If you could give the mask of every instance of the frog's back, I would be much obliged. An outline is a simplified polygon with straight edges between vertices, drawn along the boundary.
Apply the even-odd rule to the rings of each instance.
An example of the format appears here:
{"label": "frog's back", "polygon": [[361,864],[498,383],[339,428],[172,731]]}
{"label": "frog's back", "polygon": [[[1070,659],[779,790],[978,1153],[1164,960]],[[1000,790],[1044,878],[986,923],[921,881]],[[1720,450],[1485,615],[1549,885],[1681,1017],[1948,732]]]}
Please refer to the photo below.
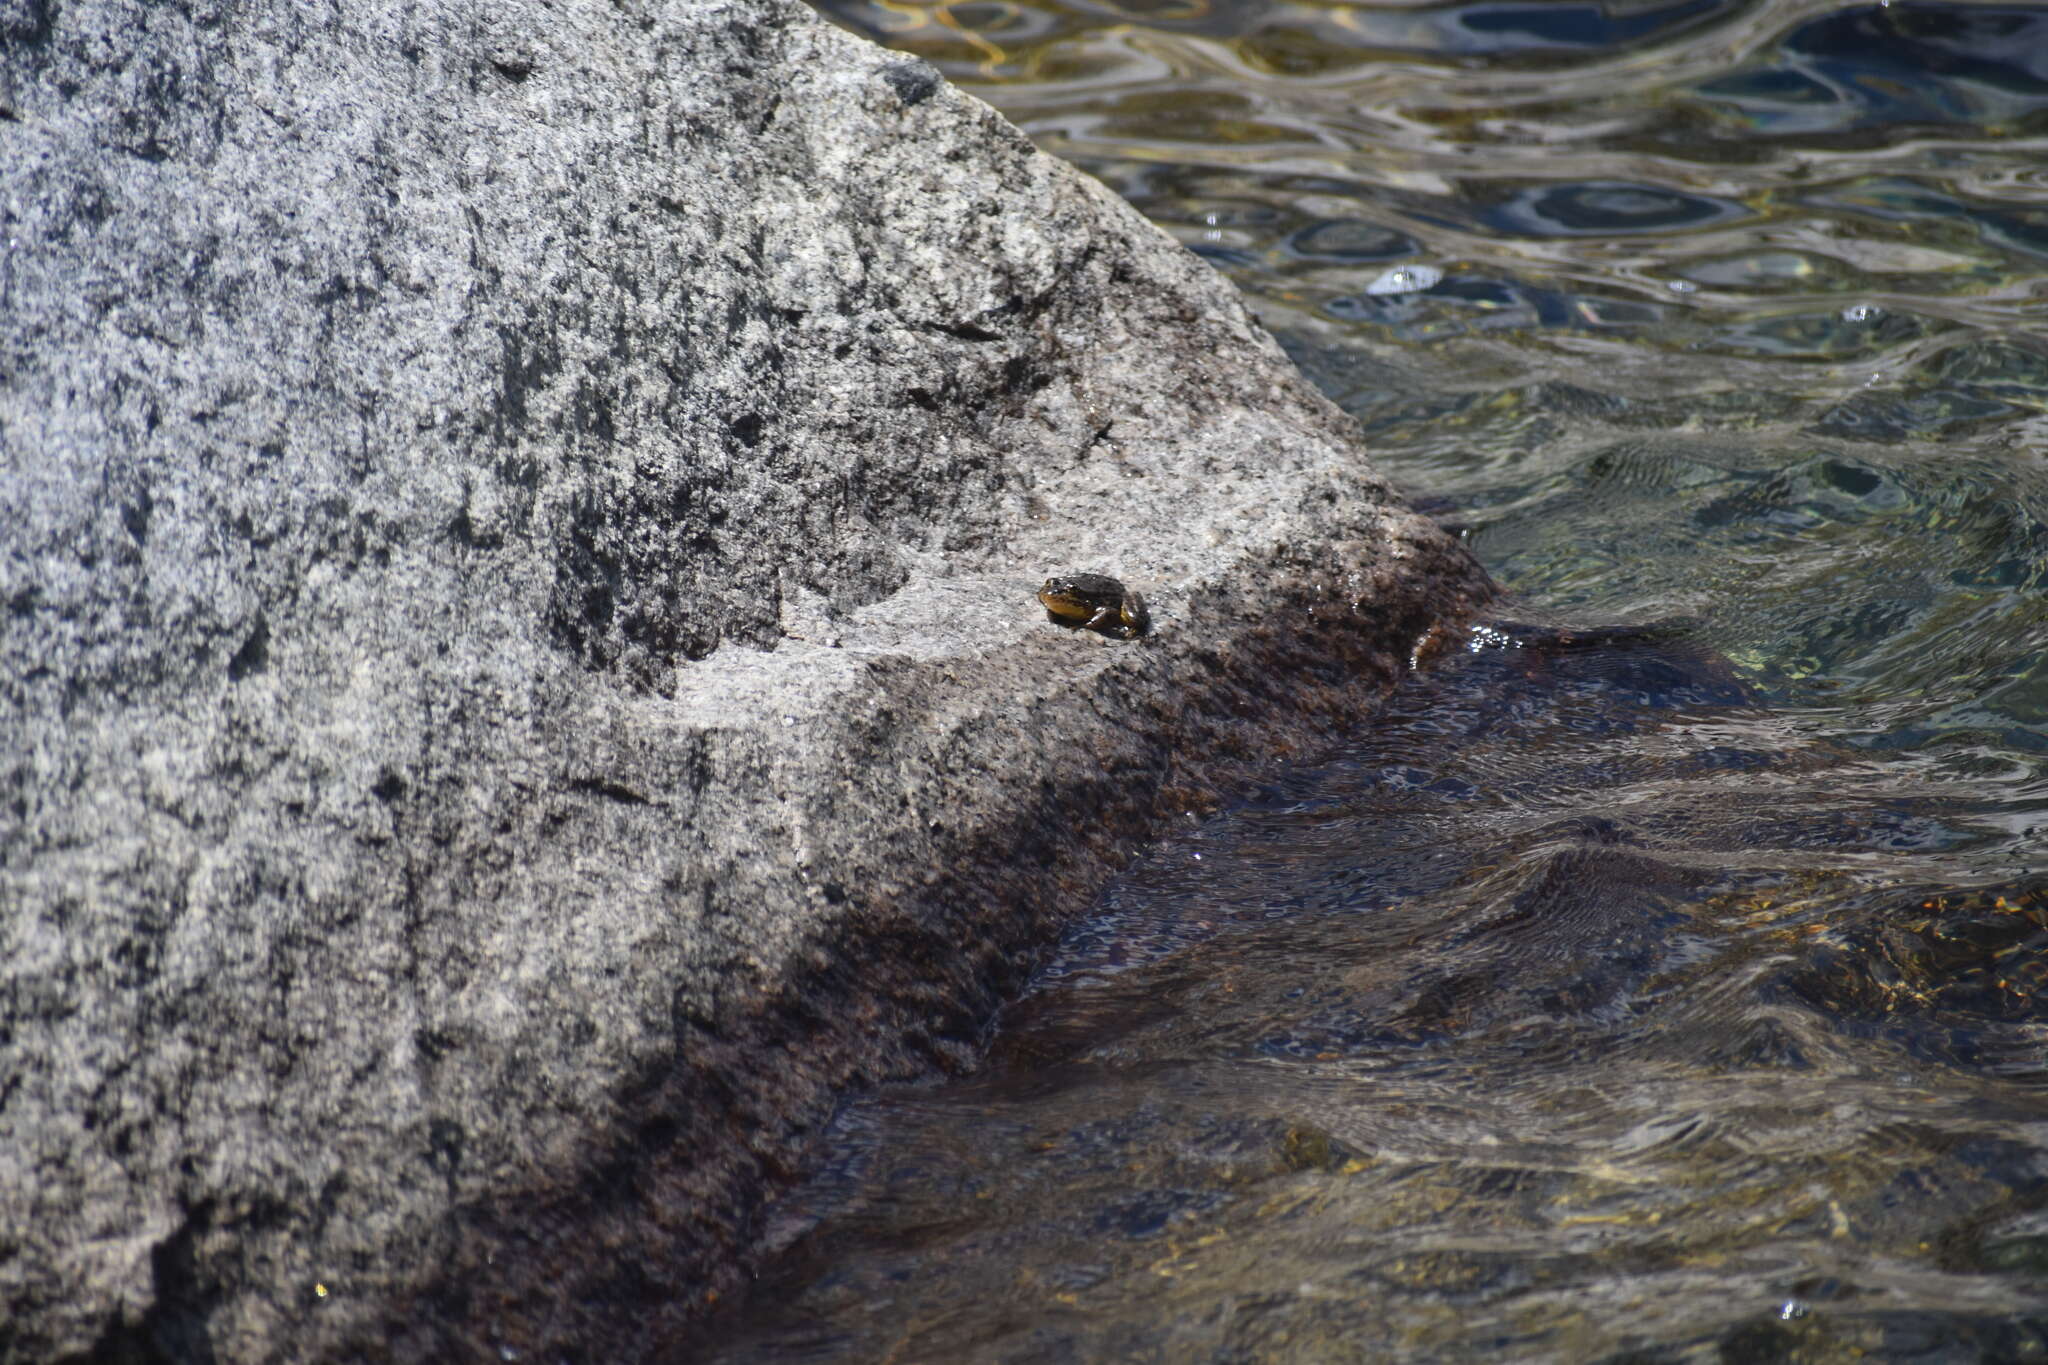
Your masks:
{"label": "frog's back", "polygon": [[1126,590],[1121,581],[1106,575],[1089,573],[1049,576],[1042,591],[1086,601],[1099,605],[1114,603],[1126,596]]}

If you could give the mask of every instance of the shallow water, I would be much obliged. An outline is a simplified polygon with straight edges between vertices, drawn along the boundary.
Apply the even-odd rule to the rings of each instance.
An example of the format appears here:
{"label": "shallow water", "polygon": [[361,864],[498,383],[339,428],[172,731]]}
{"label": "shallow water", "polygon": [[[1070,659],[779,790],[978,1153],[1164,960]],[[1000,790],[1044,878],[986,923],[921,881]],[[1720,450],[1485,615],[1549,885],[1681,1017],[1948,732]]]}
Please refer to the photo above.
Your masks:
{"label": "shallow water", "polygon": [[1505,621],[1411,679],[1346,748],[1158,844],[1051,956],[971,1079],[858,1100],[836,1120],[818,1177],[776,1211],[777,1258],[725,1328],[718,1360],[2048,1360],[2048,857],[2048,607],[2048,346],[2033,336],[2048,290],[2048,6],[1721,4],[910,3],[832,0],[833,18],[937,64],[1117,189],[1236,281],[1305,369],[1364,423],[1377,463],[1454,524],[1516,598]]}

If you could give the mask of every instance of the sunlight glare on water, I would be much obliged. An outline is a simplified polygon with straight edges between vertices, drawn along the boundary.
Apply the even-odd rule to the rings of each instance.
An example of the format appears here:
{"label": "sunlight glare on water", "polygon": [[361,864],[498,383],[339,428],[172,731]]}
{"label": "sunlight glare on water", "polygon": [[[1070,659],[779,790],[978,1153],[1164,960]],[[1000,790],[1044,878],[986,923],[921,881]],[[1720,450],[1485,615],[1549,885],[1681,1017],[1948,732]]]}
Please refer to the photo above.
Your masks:
{"label": "sunlight glare on water", "polygon": [[1154,846],[1048,956],[973,1076],[854,1100],[818,1146],[819,1174],[773,1214],[775,1255],[712,1349],[718,1360],[2048,1361],[2048,778],[2048,343],[2048,6],[1898,3],[1317,3],[827,0],[834,20],[933,64],[1118,191],[1236,283],[1305,371],[1358,419],[1375,462],[1468,541],[1514,597],[1463,649],[1411,677],[1344,747]]}

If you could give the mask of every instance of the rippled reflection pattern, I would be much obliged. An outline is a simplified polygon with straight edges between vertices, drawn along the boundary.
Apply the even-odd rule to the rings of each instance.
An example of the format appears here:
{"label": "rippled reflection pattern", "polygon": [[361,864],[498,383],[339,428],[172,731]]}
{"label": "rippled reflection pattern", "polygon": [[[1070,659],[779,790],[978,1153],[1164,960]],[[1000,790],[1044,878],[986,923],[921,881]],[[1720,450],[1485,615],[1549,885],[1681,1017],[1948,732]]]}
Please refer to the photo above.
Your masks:
{"label": "rippled reflection pattern", "polygon": [[1005,1021],[982,1075],[853,1107],[833,1135],[833,1168],[783,1211],[794,1245],[758,1291],[765,1308],[722,1358],[998,1360],[1247,1359],[1895,1359],[1926,1341],[1975,1344],[1958,1359],[2023,1359],[2048,1343],[2036,1272],[2048,1261],[2048,1053],[2048,874],[2026,873],[2013,815],[2048,802],[2048,771],[1980,745],[1904,757],[1843,740],[1845,715],[1823,707],[1763,706],[1753,685],[1682,625],[1665,630],[1480,631],[1469,654],[1412,680],[1352,748],[1157,847],[1069,938]]}
{"label": "rippled reflection pattern", "polygon": [[1923,3],[1403,4],[828,1],[836,20],[932,61],[1108,183],[1239,284],[1306,372],[1357,417],[1379,464],[1458,530],[1519,599],[1457,652],[1411,677],[1349,745],[1149,849],[1045,961],[971,1078],[857,1100],[819,1143],[823,1174],[779,1207],[766,1234],[781,1250],[710,1354],[720,1360],[2048,1361],[2048,342],[2048,7]]}

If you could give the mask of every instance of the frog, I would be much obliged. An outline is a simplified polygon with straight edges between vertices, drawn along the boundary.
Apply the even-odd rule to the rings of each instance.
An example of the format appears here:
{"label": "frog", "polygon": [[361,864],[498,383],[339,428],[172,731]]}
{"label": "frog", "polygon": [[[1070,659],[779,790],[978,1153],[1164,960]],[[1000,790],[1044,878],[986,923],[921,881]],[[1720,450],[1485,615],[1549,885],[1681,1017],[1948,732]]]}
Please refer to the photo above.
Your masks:
{"label": "frog", "polygon": [[1149,614],[1142,597],[1111,576],[1089,573],[1049,576],[1036,594],[1053,622],[1066,627],[1091,629],[1116,639],[1133,640],[1147,633],[1150,628]]}

